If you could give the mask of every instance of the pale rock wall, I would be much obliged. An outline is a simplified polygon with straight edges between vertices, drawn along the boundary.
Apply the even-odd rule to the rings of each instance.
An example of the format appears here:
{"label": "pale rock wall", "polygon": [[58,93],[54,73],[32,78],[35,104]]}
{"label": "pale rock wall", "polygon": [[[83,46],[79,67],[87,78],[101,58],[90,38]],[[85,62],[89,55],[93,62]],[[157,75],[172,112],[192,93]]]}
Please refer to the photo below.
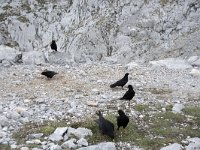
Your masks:
{"label": "pale rock wall", "polygon": [[12,46],[21,51],[41,51],[45,49],[47,52],[50,48],[49,45],[52,39],[56,40],[58,47],[58,51],[66,53],[68,61],[82,62],[97,61],[108,58],[118,62],[126,64],[132,61],[141,62],[147,62],[153,60],[163,59],[169,57],[179,57],[188,58],[195,55],[200,56],[200,0],[133,0],[61,0],[57,1],[51,0],[36,0],[20,1],[22,0],[5,1],[1,0],[0,17],[0,44]]}

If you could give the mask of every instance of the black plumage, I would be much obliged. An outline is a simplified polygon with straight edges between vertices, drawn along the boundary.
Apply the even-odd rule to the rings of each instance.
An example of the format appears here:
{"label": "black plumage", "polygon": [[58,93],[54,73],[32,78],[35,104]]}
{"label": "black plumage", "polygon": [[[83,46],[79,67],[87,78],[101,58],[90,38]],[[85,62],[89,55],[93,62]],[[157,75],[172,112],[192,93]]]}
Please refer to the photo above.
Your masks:
{"label": "black plumage", "polygon": [[46,70],[42,72],[41,75],[43,75],[47,77],[48,78],[52,78],[54,75],[59,74],[53,71]]}
{"label": "black plumage", "polygon": [[101,134],[104,134],[108,136],[112,139],[114,139],[114,124],[108,120],[103,117],[100,111],[96,113],[99,117],[99,119],[95,121],[98,123],[100,131],[103,133]]}
{"label": "black plumage", "polygon": [[123,87],[128,81],[128,77],[129,73],[126,73],[124,77],[113,84],[110,85],[111,88],[113,88],[117,86],[121,86],[123,89]]}
{"label": "black plumage", "polygon": [[57,46],[55,40],[52,40],[52,42],[50,46],[51,46],[51,49],[57,51]]}
{"label": "black plumage", "polygon": [[130,101],[135,95],[135,91],[133,89],[132,85],[128,85],[128,91],[126,91],[126,92],[122,98],[119,99],[122,100],[128,100],[129,102],[129,107],[130,105]]}
{"label": "black plumage", "polygon": [[129,122],[129,117],[127,116],[126,115],[122,110],[118,110],[119,117],[118,115],[117,120],[117,126],[118,126],[117,130],[119,130],[120,126],[121,127],[125,128],[128,124]]}

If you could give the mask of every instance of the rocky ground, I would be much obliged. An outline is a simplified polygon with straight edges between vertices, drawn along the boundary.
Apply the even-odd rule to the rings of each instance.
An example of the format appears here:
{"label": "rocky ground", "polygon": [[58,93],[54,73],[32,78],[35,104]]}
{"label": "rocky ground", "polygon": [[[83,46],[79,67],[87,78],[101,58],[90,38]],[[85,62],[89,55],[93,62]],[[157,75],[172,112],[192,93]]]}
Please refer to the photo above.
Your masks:
{"label": "rocky ground", "polygon": [[[88,118],[96,118],[95,112],[98,110],[102,110],[104,115],[109,114],[117,115],[117,109],[123,109],[132,118],[136,120],[143,117],[135,108],[140,105],[159,106],[162,108],[158,111],[165,112],[166,110],[166,106],[172,106],[174,111],[180,111],[182,108],[192,106],[190,107],[196,106],[200,107],[200,77],[192,75],[190,74],[192,68],[186,69],[170,69],[165,67],[151,66],[144,66],[135,64],[123,66],[118,64],[107,63],[101,62],[103,63],[80,64],[68,65],[63,66],[46,64],[40,66],[30,65],[14,65],[7,67],[1,65],[0,72],[0,78],[1,82],[0,93],[0,144],[10,144],[14,148],[19,148],[23,146],[18,145],[11,135],[24,125],[28,123],[42,123],[46,120],[54,121],[57,120],[66,120],[66,127],[71,123],[82,121]],[[127,102],[118,100],[125,92],[128,84],[132,84],[136,93],[129,109]],[[119,88],[111,89],[109,85],[122,77],[127,72],[130,74],[128,83],[124,89]],[[49,80],[40,74],[44,69],[48,69],[60,73]],[[118,142],[118,147],[125,149],[136,149],[134,145],[129,143]]]}

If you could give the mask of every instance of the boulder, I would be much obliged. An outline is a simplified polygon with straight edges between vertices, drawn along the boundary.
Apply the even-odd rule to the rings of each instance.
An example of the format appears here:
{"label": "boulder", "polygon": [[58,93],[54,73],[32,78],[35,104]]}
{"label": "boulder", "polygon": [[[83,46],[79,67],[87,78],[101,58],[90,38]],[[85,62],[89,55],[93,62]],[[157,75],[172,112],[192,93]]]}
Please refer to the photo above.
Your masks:
{"label": "boulder", "polygon": [[68,127],[61,127],[57,128],[54,132],[54,133],[49,136],[49,140],[54,141],[61,141],[63,139],[63,135],[68,129]]}
{"label": "boulder", "polygon": [[196,138],[198,137],[194,138],[190,138],[186,140],[189,141],[189,145],[184,148],[187,150],[196,150],[200,149],[200,138]]}
{"label": "boulder", "polygon": [[3,60],[5,61],[12,62],[16,63],[19,62],[22,56],[22,53],[15,49],[7,46],[1,45],[0,46],[0,62],[4,61]]}
{"label": "boulder", "polygon": [[40,51],[30,51],[28,52],[24,52],[22,58],[22,62],[27,65],[35,64],[36,65],[40,65],[46,63],[47,60],[45,56],[44,52]]}
{"label": "boulder", "polygon": [[182,59],[178,58],[169,58],[165,59],[156,61],[150,61],[149,63],[154,66],[156,67],[157,66],[162,66],[166,67],[170,69],[187,69],[192,67],[188,62]]}
{"label": "boulder", "polygon": [[73,138],[65,142],[60,146],[63,148],[67,148],[72,149],[73,148],[74,149],[78,147],[75,143],[76,141],[77,140]]}

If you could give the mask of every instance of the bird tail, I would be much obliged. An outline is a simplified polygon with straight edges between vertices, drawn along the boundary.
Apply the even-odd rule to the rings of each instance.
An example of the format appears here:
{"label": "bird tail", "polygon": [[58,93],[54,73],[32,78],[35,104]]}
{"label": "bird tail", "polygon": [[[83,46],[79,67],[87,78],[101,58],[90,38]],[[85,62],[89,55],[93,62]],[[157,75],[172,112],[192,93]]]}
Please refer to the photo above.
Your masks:
{"label": "bird tail", "polygon": [[121,100],[125,99],[123,98],[123,97],[119,99]]}
{"label": "bird tail", "polygon": [[110,88],[113,88],[117,86],[115,84],[112,84],[111,83]]}

